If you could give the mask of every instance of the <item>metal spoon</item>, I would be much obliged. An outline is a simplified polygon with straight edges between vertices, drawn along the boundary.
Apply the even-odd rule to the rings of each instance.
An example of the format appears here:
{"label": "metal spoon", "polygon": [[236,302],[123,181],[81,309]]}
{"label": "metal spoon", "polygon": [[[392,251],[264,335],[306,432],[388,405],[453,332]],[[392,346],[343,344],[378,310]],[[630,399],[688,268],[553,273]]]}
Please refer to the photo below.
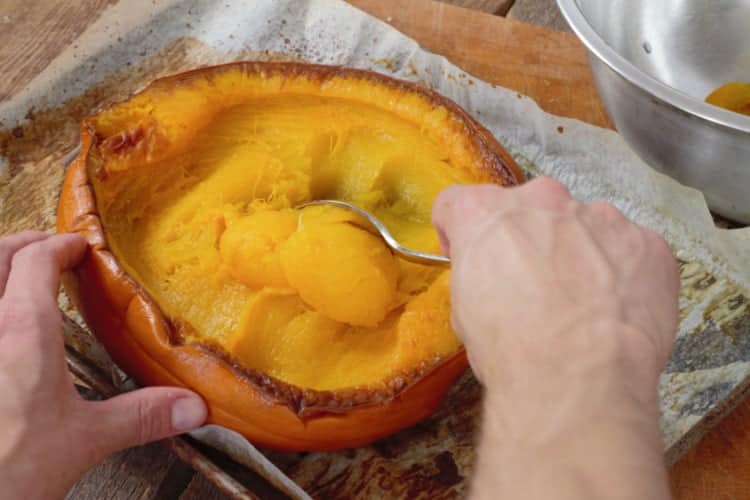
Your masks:
{"label": "metal spoon", "polygon": [[310,206],[330,205],[350,210],[362,216],[368,223],[383,239],[390,248],[396,253],[405,259],[419,264],[442,265],[450,265],[450,259],[446,256],[412,250],[404,247],[396,240],[387,228],[378,218],[366,211],[356,206],[346,202],[338,200],[316,200],[298,205],[296,208],[302,208]]}

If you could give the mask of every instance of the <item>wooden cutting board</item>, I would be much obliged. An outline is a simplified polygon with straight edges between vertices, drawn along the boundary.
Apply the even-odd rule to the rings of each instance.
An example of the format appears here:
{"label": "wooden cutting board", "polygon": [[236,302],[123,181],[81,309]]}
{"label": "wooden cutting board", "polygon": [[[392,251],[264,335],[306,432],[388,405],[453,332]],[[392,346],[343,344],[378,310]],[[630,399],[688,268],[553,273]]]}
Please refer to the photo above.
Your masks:
{"label": "wooden cutting board", "polygon": [[594,88],[585,50],[574,35],[514,21],[508,19],[429,0],[410,0],[406,2],[373,0],[349,0],[350,3],[379,18],[387,21],[398,30],[413,38],[428,50],[443,55],[456,65],[487,82],[518,91],[535,99],[544,110],[554,114],[580,119],[599,126],[608,126],[610,122]]}
{"label": "wooden cutting board", "polygon": [[[600,126],[610,125],[593,85],[584,48],[574,36],[428,0],[350,0],[353,4],[393,25],[431,51],[442,54],[468,72],[486,81],[515,90],[533,98],[548,112],[585,121]],[[111,0],[77,0],[65,6],[53,0],[5,0],[0,7],[0,72],[4,75],[0,85],[0,100],[11,96],[19,90],[53,59],[68,42],[73,41]],[[684,500],[715,498],[750,498],[750,450],[750,402],[746,402],[714,428],[702,442],[673,467],[671,477],[676,498]]]}

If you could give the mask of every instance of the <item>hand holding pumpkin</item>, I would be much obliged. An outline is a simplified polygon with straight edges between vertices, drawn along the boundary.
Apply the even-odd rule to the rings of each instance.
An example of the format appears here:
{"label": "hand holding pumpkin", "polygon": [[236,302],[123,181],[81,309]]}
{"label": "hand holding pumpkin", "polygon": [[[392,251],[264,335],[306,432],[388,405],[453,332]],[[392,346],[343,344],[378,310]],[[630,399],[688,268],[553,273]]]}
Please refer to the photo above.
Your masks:
{"label": "hand holding pumpkin", "polygon": [[206,409],[201,399],[189,390],[173,388],[151,388],[139,390],[102,402],[87,402],[77,394],[66,366],[57,297],[60,273],[74,266],[85,252],[85,241],[78,235],[50,235],[39,232],[23,232],[0,240],[0,395],[0,488],[3,498],[60,498],[85,471],[115,451],[193,429],[205,421]]}
{"label": "hand holding pumpkin", "polygon": [[486,387],[485,418],[475,492],[490,497],[531,498],[610,498],[613,483],[623,487],[622,498],[667,498],[658,425],[657,379],[669,356],[677,326],[678,269],[667,245],[657,234],[634,225],[608,203],[581,204],[572,199],[561,183],[542,177],[517,188],[455,187],[444,191],[436,201],[432,217],[452,261],[451,282],[452,322],[465,344],[472,368]]}

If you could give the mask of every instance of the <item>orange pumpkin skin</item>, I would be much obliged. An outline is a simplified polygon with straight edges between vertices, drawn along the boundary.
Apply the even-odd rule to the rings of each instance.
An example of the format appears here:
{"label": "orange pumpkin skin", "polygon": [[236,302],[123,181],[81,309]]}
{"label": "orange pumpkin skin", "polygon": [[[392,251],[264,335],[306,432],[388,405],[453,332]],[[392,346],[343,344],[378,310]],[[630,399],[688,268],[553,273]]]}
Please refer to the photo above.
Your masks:
{"label": "orange pumpkin skin", "polygon": [[[92,331],[118,365],[141,385],[164,385],[186,387],[198,392],[205,400],[209,409],[208,422],[235,430],[257,445],[287,451],[320,451],[362,446],[416,423],[434,412],[451,383],[469,366],[463,348],[433,366],[388,397],[359,403],[340,393],[322,408],[294,408],[287,396],[294,388],[257,373],[251,374],[212,349],[196,345],[181,344],[157,305],[137,282],[127,275],[108,248],[106,234],[101,222],[87,168],[88,157],[98,138],[85,120],[81,129],[81,151],[67,171],[60,195],[57,222],[57,232],[74,232],[83,236],[90,246],[82,262],[62,279],[66,291]],[[425,88],[368,71],[295,63],[268,63],[246,62],[196,70],[156,81],[160,85],[180,85],[208,73],[239,69],[246,73],[277,75],[305,75],[318,83],[333,78],[350,78],[420,97],[447,109],[476,146],[480,165],[498,185],[515,185],[524,181],[521,170],[487,130],[452,102]]]}

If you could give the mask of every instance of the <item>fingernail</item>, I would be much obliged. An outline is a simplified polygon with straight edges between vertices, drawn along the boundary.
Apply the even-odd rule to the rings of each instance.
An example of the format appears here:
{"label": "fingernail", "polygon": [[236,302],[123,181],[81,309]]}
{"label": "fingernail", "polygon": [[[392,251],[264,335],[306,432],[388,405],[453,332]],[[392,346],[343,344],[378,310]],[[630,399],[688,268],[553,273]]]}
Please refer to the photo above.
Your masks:
{"label": "fingernail", "polygon": [[172,407],[171,418],[171,422],[173,430],[178,431],[187,431],[195,429],[203,424],[207,415],[207,410],[203,401],[198,396],[189,396],[175,400]]}

